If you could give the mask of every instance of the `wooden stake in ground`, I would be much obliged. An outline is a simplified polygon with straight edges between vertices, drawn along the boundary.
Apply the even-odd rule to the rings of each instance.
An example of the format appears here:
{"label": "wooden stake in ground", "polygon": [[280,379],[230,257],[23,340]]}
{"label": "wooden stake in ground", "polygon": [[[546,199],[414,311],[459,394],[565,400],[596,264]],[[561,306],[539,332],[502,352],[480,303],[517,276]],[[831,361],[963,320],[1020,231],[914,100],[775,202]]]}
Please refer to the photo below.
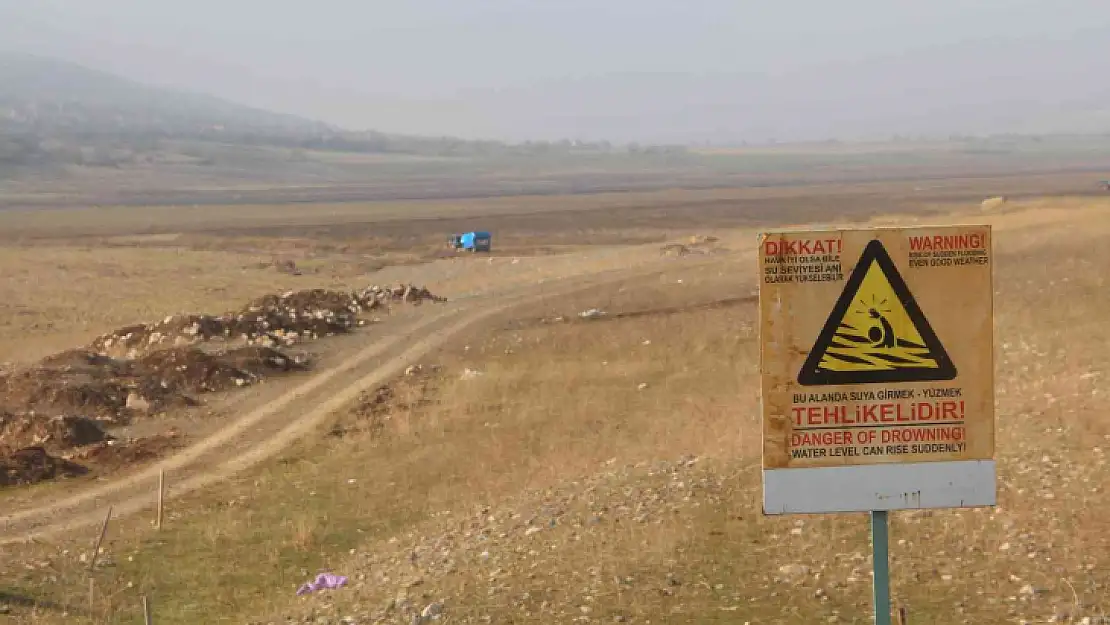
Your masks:
{"label": "wooden stake in ground", "polygon": [[908,625],[908,621],[907,610],[904,606],[900,606],[897,611],[898,617],[898,625]]}
{"label": "wooden stake in ground", "polygon": [[90,559],[89,568],[89,572],[93,571],[98,557],[101,545],[105,537],[108,527],[112,512],[112,508],[110,505],[97,540],[94,546],[93,553]]}
{"label": "wooden stake in ground", "polygon": [[94,610],[95,596],[95,580],[91,575],[88,580],[88,597],[89,607],[88,605],[90,619]]}
{"label": "wooden stake in ground", "polygon": [[161,530],[163,521],[164,502],[165,482],[165,477],[164,470],[159,471],[158,491],[157,504],[156,521],[155,525],[157,529]]}
{"label": "wooden stake in ground", "polygon": [[147,596],[143,594],[142,598],[142,602],[144,617],[144,621],[145,625],[152,625],[152,618],[151,605],[149,600]]}

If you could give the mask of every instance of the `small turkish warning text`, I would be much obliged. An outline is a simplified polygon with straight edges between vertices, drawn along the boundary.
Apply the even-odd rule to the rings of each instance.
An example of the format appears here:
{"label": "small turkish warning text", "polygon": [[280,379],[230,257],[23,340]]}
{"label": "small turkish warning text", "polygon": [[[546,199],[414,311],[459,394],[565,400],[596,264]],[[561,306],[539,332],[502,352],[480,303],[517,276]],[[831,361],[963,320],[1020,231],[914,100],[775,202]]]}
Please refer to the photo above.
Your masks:
{"label": "small turkish warning text", "polygon": [[831,239],[769,240],[764,242],[762,250],[764,257],[763,281],[768,284],[830,282],[838,282],[844,279],[841,263],[841,250],[842,242],[838,239]]}

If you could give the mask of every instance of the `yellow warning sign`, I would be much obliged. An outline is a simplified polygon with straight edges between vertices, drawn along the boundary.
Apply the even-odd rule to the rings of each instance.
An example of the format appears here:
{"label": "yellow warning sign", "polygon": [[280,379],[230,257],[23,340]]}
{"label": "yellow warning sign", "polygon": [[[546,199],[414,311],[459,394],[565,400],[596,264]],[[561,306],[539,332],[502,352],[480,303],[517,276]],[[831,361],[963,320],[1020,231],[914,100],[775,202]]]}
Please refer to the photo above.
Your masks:
{"label": "yellow warning sign", "polygon": [[[885,509],[903,493],[922,492],[925,499],[941,493],[945,502],[983,501],[978,495],[964,490],[976,481],[950,478],[941,465],[905,473],[914,479],[904,481],[883,470],[821,473],[822,468],[992,461],[994,453],[994,371],[993,258],[990,227],[983,225],[931,226],[790,230],[762,233],[759,239],[760,365],[763,457],[769,506],[777,510]],[[914,480],[935,470],[935,483]],[[956,475],[972,475],[975,470],[952,466]],[[992,482],[982,481],[983,493],[993,496]]]}
{"label": "yellow warning sign", "polygon": [[950,380],[956,378],[957,370],[879,239],[874,239],[866,246],[814,345],[798,374],[798,383],[804,386]]}

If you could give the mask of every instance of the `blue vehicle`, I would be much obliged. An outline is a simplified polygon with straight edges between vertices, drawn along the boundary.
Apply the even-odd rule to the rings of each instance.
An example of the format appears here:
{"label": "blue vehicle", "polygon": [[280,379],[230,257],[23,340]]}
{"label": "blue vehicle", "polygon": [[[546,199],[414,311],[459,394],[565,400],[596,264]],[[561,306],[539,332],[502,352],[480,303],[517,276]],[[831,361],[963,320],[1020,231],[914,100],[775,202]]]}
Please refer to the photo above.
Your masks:
{"label": "blue vehicle", "polygon": [[457,250],[463,250],[473,252],[489,252],[491,248],[491,236],[489,232],[477,231],[473,231],[462,234],[457,234],[452,236],[450,243],[453,248]]}

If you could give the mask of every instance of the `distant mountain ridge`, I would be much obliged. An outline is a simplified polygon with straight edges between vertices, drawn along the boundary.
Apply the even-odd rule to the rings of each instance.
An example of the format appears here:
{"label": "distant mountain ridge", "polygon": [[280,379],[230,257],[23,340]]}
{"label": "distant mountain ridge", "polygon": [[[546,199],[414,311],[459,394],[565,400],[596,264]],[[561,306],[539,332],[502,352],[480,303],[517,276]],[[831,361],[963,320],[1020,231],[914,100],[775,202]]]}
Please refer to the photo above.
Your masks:
{"label": "distant mountain ridge", "polygon": [[50,133],[140,133],[214,135],[222,133],[258,132],[297,136],[311,136],[340,130],[329,125],[292,115],[276,113],[233,103],[211,96],[148,86],[122,77],[61,60],[24,54],[0,52],[0,129],[10,131],[25,130]]}
{"label": "distant mountain ridge", "polygon": [[[59,165],[120,166],[164,157],[167,142],[200,142],[207,145],[232,145],[247,148],[272,148],[441,157],[555,155],[569,153],[609,153],[612,148],[606,141],[587,144],[567,141],[508,144],[499,141],[467,140],[450,137],[400,135],[371,131],[350,131],[327,123],[241,105],[213,96],[152,86],[64,60],[0,51],[0,168]],[[204,152],[192,146],[189,152]]]}

